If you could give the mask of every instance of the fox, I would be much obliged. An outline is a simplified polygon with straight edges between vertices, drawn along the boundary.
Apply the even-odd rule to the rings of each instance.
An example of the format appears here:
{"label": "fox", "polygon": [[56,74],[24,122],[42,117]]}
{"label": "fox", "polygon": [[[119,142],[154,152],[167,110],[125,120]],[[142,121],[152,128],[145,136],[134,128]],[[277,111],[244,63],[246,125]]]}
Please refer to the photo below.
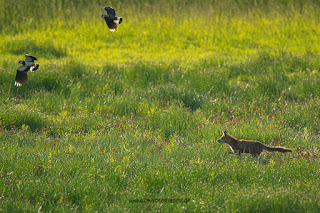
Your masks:
{"label": "fox", "polygon": [[217,138],[216,142],[221,143],[225,143],[229,145],[233,153],[237,153],[240,157],[241,153],[250,153],[252,156],[257,157],[260,155],[263,150],[269,151],[270,152],[274,152],[276,151],[284,153],[288,152],[292,152],[292,150],[287,148],[281,147],[271,147],[267,146],[261,142],[257,141],[249,140],[238,139],[228,134],[225,130],[223,134],[218,140]]}

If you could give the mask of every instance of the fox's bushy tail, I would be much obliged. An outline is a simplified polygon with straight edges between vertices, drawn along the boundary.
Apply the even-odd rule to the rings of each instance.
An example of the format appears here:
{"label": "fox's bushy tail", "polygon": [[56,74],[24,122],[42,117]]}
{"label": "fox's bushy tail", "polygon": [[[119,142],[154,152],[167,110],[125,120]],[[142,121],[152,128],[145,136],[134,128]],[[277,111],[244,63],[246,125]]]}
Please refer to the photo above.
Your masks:
{"label": "fox's bushy tail", "polygon": [[265,150],[272,152],[276,152],[275,151],[286,153],[284,152],[292,152],[292,150],[287,148],[281,147],[271,147],[265,146]]}

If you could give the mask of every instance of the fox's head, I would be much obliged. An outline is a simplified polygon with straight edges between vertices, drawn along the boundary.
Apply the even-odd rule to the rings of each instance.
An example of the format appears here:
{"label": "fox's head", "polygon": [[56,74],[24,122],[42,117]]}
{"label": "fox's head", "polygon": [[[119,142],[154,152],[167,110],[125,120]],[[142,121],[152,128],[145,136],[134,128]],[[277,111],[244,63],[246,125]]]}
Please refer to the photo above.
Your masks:
{"label": "fox's head", "polygon": [[224,131],[223,135],[218,139],[217,138],[216,142],[221,143],[228,143],[229,139],[231,138],[229,134],[228,135],[227,131]]}

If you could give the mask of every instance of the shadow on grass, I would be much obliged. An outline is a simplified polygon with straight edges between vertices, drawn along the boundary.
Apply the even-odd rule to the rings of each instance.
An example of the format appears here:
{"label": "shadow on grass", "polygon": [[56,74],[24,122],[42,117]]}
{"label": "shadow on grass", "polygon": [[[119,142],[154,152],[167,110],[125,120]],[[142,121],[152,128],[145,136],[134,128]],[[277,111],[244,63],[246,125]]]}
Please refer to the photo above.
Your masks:
{"label": "shadow on grass", "polygon": [[9,106],[2,105],[1,110],[0,116],[1,120],[1,127],[4,129],[8,130],[17,129],[23,127],[30,129],[33,132],[41,129],[46,128],[51,126],[48,122],[43,114],[36,110],[32,108],[25,107],[20,105],[8,107]]}
{"label": "shadow on grass", "polygon": [[[66,50],[62,48],[56,47],[51,43],[45,42],[37,42],[33,40],[23,39],[24,40],[20,40],[10,41],[5,43],[5,47],[6,51],[12,54],[16,55],[20,55],[29,54],[34,56],[38,58],[38,60],[42,58],[61,58],[67,56],[67,52]],[[21,60],[23,59],[25,58],[21,58]]]}
{"label": "shadow on grass", "polygon": [[[89,79],[82,78],[89,73],[86,72],[90,69],[84,65],[73,62],[68,63],[63,65],[46,65],[40,66],[40,69],[35,72],[28,72],[28,80],[22,87],[18,88],[12,85],[10,92],[14,97],[18,97],[26,99],[34,98],[33,95],[35,91],[42,91],[62,93],[67,97],[70,95],[70,88],[77,87],[77,82],[86,83]],[[79,94],[82,90],[82,88],[74,88],[75,92],[77,91]],[[12,81],[14,83],[14,77]]]}
{"label": "shadow on grass", "polygon": [[[71,109],[78,108],[92,112],[102,110],[109,114],[119,116],[138,115],[156,109],[151,103],[161,104],[165,110],[169,104],[177,105],[188,112],[199,109],[211,111],[213,107],[217,107],[216,103],[221,103],[219,107],[221,113],[227,114],[226,111],[237,109],[245,104],[254,102],[254,107],[260,104],[261,108],[265,107],[261,100],[266,100],[273,103],[281,98],[288,101],[297,102],[310,95],[320,95],[318,74],[319,65],[314,58],[289,56],[291,55],[271,56],[265,53],[258,57],[238,64],[227,64],[218,62],[198,64],[193,66],[180,66],[176,64],[168,65],[147,65],[137,64],[120,67],[108,65],[101,67],[94,67],[70,60],[63,64],[43,65],[36,73],[31,73],[28,82],[20,88],[12,87],[10,91],[8,82],[0,79],[5,84],[0,87],[9,92],[2,93],[10,98],[33,99],[50,96],[54,97],[58,100],[65,100],[66,107]],[[292,109],[285,120],[293,123],[294,119],[301,124],[301,120]],[[44,101],[42,105],[50,105],[54,102],[61,103],[48,98],[49,103]],[[2,72],[0,78],[8,79],[9,74]],[[164,130],[171,136],[170,126]],[[179,132],[185,128],[183,123],[181,128],[173,132]],[[43,107],[51,111],[52,107]],[[157,122],[151,125],[156,128]],[[171,122],[163,119],[163,123]],[[315,115],[316,112],[308,114]],[[317,106],[317,101],[313,106]],[[169,114],[166,116],[175,116]]]}
{"label": "shadow on grass", "polygon": [[204,102],[206,98],[205,95],[189,88],[183,87],[181,86],[179,87],[173,84],[169,83],[170,84],[160,85],[150,90],[150,97],[157,100],[161,101],[170,102],[179,101],[177,102],[182,102],[185,107],[189,108],[194,111],[201,107]]}
{"label": "shadow on grass", "polygon": [[246,96],[250,96],[250,94],[261,95],[267,97],[271,100],[283,99],[296,102],[299,101],[303,101],[311,95],[320,95],[319,82],[320,84],[319,78],[320,74],[317,70],[320,68],[317,56],[308,55],[302,56],[295,56],[288,53],[284,53],[274,56],[268,53],[262,52],[258,57],[239,64],[227,65],[228,72],[227,76],[233,89],[231,90],[240,89],[240,95],[242,90]]}

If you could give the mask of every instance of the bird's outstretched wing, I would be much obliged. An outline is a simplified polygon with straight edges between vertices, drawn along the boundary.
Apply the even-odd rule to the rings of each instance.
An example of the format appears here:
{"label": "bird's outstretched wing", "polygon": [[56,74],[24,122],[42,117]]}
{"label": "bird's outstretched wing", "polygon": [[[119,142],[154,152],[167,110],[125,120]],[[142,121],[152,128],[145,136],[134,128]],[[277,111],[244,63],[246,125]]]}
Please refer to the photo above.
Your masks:
{"label": "bird's outstretched wing", "polygon": [[37,58],[33,56],[30,56],[26,54],[26,56],[25,54],[26,58],[25,61],[28,62],[35,62],[33,61],[38,59]]}
{"label": "bird's outstretched wing", "polygon": [[113,17],[117,16],[116,15],[115,10],[111,7],[106,7],[108,6],[104,7],[104,8],[107,12],[108,16]]}
{"label": "bird's outstretched wing", "polygon": [[28,78],[27,73],[29,69],[29,66],[23,65],[24,66],[20,66],[17,70],[16,76],[15,78],[15,82],[14,86],[15,85],[19,87],[23,85],[27,80]]}

